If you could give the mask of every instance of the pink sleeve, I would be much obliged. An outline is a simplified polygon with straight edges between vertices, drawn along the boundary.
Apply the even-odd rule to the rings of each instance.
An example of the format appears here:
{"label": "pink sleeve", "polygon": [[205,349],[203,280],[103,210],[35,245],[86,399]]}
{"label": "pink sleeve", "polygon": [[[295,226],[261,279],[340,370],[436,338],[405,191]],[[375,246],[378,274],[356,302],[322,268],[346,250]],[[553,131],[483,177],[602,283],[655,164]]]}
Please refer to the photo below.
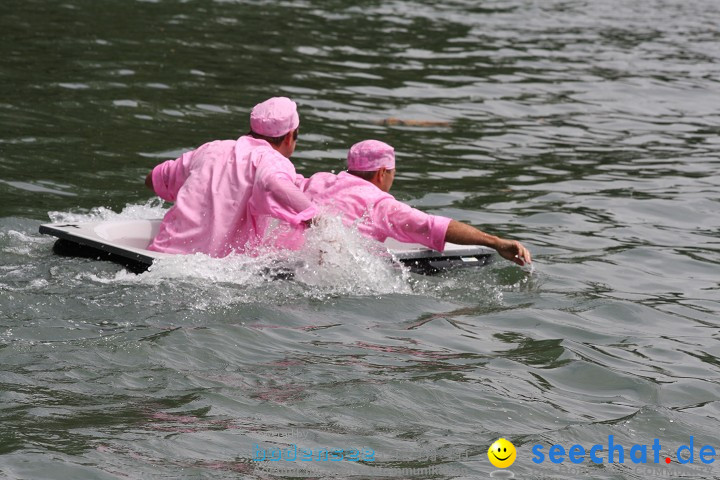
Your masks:
{"label": "pink sleeve", "polygon": [[194,161],[202,155],[206,149],[208,144],[205,144],[197,149],[183,154],[178,158],[174,160],[169,160],[156,166],[152,172],[152,176],[153,188],[156,194],[164,200],[173,202],[176,200],[178,192],[188,177]]}
{"label": "pink sleeve", "polygon": [[256,173],[256,185],[264,192],[264,202],[268,213],[295,226],[314,217],[317,213],[317,209],[304,193],[300,190],[296,184],[298,177],[292,164],[286,159],[267,158],[259,163]]}
{"label": "pink sleeve", "polygon": [[294,182],[297,187],[302,190],[304,185],[307,183],[308,179],[306,179],[303,175],[299,174],[296,173]]}
{"label": "pink sleeve", "polygon": [[381,229],[384,234],[399,241],[411,243],[418,243],[440,252],[444,251],[446,232],[451,219],[446,217],[431,215],[411,207],[389,196],[377,202],[372,209],[372,220],[376,228]]}

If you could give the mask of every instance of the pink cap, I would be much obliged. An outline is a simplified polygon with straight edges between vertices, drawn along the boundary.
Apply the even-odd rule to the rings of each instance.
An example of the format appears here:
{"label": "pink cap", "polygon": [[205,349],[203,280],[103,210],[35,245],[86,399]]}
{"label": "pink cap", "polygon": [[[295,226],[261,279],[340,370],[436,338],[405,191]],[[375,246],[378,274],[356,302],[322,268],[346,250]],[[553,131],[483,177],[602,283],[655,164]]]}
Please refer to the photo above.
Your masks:
{"label": "pink cap", "polygon": [[250,116],[250,125],[253,132],[268,137],[278,137],[283,136],[290,132],[295,130],[299,125],[299,119],[296,103],[286,97],[274,97],[256,105],[252,110]]}
{"label": "pink cap", "polygon": [[353,145],[349,150],[347,159],[348,169],[352,171],[376,171],[383,167],[387,169],[395,169],[395,157],[393,147],[383,142],[375,140],[366,140]]}

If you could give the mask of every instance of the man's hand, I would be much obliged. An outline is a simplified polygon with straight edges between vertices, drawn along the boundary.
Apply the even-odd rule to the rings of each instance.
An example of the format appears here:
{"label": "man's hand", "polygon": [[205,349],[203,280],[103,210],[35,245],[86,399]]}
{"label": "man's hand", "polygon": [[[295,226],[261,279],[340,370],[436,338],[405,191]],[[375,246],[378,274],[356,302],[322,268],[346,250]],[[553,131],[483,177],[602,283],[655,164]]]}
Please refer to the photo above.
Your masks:
{"label": "man's hand", "polygon": [[499,255],[508,260],[512,261],[521,266],[523,266],[532,262],[531,254],[519,241],[500,239],[496,248]]}
{"label": "man's hand", "polygon": [[512,240],[507,240],[502,238],[487,234],[469,225],[451,219],[446,234],[445,241],[463,245],[481,245],[490,247],[496,250],[500,256],[517,264],[523,266],[532,262],[531,254],[520,242]]}

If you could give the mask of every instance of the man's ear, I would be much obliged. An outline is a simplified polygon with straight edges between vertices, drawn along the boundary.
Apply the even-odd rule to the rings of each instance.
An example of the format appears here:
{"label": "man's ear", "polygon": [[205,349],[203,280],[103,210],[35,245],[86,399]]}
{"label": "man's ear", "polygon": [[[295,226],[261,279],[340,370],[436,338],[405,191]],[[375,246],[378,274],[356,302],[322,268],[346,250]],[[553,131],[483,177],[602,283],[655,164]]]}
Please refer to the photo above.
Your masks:
{"label": "man's ear", "polygon": [[383,177],[386,173],[386,170],[383,166],[376,171],[375,172],[372,179],[372,183],[376,185],[380,185],[382,181]]}

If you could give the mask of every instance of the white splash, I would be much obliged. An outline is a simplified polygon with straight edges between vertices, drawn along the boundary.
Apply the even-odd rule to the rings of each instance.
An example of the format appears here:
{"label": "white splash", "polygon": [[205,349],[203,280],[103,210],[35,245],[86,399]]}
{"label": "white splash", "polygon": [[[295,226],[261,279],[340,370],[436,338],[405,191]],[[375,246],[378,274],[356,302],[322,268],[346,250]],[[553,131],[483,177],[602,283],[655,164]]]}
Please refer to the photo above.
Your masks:
{"label": "white splash", "polygon": [[106,207],[95,207],[87,211],[70,212],[50,211],[48,215],[53,223],[75,223],[112,220],[125,220],[148,219],[162,218],[167,211],[164,201],[157,197],[153,197],[143,204],[126,204],[122,211],[118,213]]}
{"label": "white splash", "polygon": [[295,270],[295,279],[307,285],[331,291],[335,294],[360,295],[370,295],[384,293],[412,293],[408,281],[409,275],[406,269],[402,268],[388,253],[380,243],[361,235],[356,228],[347,228],[339,217],[330,215],[322,215],[316,218],[316,224],[306,232],[306,241],[303,249],[297,252],[297,258],[303,261],[304,266]]}
{"label": "white splash", "polygon": [[355,229],[344,226],[340,218],[331,216],[320,216],[313,227],[306,231],[305,245],[298,251],[278,250],[267,250],[254,257],[235,255],[219,259],[200,254],[178,256],[156,261],[149,271],[139,276],[144,281],[155,283],[171,280],[192,279],[212,283],[223,283],[249,287],[274,285],[275,280],[291,275],[294,281],[306,287],[303,295],[311,297],[334,295],[372,295],[392,293],[410,293],[406,271],[394,264],[379,243],[364,237]]}
{"label": "white splash", "polygon": [[[314,225],[306,231],[304,247],[297,251],[267,249],[256,256],[234,255],[223,258],[214,258],[203,254],[179,255],[157,260],[147,272],[137,275],[125,271],[96,273],[81,273],[77,278],[104,284],[193,285],[200,290],[212,290],[212,296],[217,297],[219,289],[231,289],[226,293],[236,301],[257,301],[258,295],[252,292],[261,287],[264,297],[279,299],[289,295],[311,298],[323,298],[340,295],[378,295],[396,293],[412,293],[408,272],[395,262],[380,243],[362,236],[355,228],[344,226],[340,217],[325,214],[317,217]],[[101,206],[84,213],[50,212],[53,221],[74,222],[147,218],[158,218],[165,211],[157,201],[150,201],[142,205],[127,205],[119,214]],[[288,277],[294,282],[277,282]]]}

